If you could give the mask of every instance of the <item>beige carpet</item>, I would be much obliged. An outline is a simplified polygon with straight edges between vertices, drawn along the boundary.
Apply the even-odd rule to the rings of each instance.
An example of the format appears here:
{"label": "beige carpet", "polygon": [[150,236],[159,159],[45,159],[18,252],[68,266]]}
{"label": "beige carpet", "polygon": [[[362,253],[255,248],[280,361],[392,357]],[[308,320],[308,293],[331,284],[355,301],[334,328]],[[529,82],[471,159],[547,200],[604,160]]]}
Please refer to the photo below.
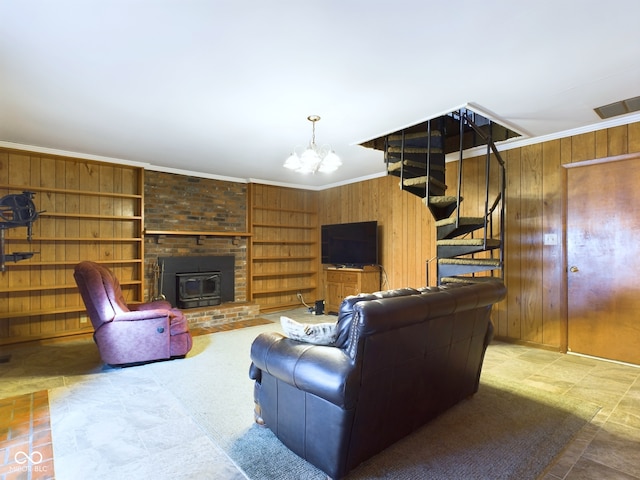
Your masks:
{"label": "beige carpet", "polygon": [[[478,394],[447,412],[428,425],[363,464],[349,474],[348,479],[507,479],[535,479],[571,439],[599,411],[597,406],[583,402],[575,402],[528,388],[511,386],[490,375],[484,375]],[[168,366],[156,365],[166,373],[158,380],[180,400],[196,421],[251,479],[324,479],[325,475],[286,449],[268,429],[256,426],[253,422],[252,383],[248,377],[250,343],[260,332],[279,329],[278,325],[267,325],[197,338],[195,355],[181,364],[176,362]]]}

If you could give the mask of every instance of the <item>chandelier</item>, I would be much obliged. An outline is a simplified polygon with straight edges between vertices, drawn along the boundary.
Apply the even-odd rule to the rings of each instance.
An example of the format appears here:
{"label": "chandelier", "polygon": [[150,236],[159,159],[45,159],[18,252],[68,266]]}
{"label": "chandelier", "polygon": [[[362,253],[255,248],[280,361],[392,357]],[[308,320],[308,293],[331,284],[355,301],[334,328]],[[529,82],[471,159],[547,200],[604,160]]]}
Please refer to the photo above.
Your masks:
{"label": "chandelier", "polygon": [[315,142],[315,123],[320,120],[320,116],[316,115],[311,115],[306,118],[312,123],[312,139],[307,148],[299,155],[294,151],[286,160],[283,166],[300,173],[315,173],[319,171],[325,173],[329,173],[338,169],[342,164],[340,159],[328,144],[319,148]]}

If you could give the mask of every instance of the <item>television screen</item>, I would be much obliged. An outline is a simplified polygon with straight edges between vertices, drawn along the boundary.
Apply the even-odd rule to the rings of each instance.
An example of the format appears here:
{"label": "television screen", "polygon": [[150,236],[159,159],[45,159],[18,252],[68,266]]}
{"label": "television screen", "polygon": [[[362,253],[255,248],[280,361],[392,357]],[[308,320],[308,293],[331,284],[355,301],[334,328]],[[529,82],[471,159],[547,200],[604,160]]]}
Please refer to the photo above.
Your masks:
{"label": "television screen", "polygon": [[378,265],[378,230],[376,221],[335,224],[321,226],[321,255],[323,264],[330,264],[338,266],[351,266]]}

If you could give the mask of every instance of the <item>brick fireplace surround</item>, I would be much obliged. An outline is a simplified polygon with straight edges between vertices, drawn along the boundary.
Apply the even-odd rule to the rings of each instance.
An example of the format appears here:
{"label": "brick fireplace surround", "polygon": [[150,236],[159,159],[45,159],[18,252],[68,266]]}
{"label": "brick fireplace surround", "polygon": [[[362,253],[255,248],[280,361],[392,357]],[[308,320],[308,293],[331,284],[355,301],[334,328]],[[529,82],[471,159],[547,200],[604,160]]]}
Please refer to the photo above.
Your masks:
{"label": "brick fireplace surround", "polygon": [[[149,231],[193,232],[247,232],[247,184],[152,171],[145,171],[145,229]],[[170,235],[145,235],[145,283],[147,287],[145,298],[150,299],[159,294],[154,287],[156,283],[154,270],[158,257],[187,256],[226,256],[231,255],[235,257],[234,283],[235,297],[233,302],[225,302],[218,306],[195,308],[183,310],[188,319],[190,328],[197,329],[251,319],[259,315],[259,305],[247,302],[247,237],[225,237],[190,235]]]}

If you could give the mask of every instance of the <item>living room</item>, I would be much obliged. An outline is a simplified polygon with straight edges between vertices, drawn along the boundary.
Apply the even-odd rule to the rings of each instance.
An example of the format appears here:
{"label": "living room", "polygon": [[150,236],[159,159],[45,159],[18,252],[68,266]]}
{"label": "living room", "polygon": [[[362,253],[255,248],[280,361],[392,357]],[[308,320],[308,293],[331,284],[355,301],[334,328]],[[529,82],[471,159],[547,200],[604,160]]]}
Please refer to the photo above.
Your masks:
{"label": "living room", "polygon": [[[253,211],[270,203],[290,216],[295,209],[287,207],[293,204],[308,206],[315,229],[324,224],[377,220],[380,229],[379,262],[384,270],[382,289],[432,284],[435,278],[434,247],[435,230],[434,221],[420,200],[400,190],[394,177],[386,176],[318,191],[256,184],[250,184],[153,171],[145,171],[144,199],[144,225],[137,226],[138,242],[144,242],[144,261],[137,271],[128,270],[126,279],[138,282],[130,300],[143,301],[157,295],[158,277],[154,275],[158,257],[176,254],[201,255],[223,255],[231,253],[236,256],[235,302],[242,306],[235,318],[243,319],[257,311],[248,312],[245,302],[255,304],[267,312],[301,305],[297,287],[278,294],[252,293],[255,288],[250,280],[252,238],[251,219],[261,218]],[[640,152],[640,123],[632,123],[533,144],[505,151],[509,169],[507,192],[508,214],[506,218],[507,246],[505,261],[505,282],[508,286],[507,299],[496,305],[494,316],[497,338],[566,352],[566,291],[562,243],[544,245],[544,233],[554,233],[561,239],[564,234],[564,166],[594,159],[625,158]],[[61,238],[37,241],[38,234],[48,238],[64,230],[70,221],[68,217],[46,218],[73,212],[57,212],[43,185],[51,184],[61,189],[77,186],[79,182],[109,191],[115,187],[107,183],[100,186],[99,164],[81,159],[68,159],[74,165],[67,177],[46,175],[45,160],[58,157],[8,149],[2,149],[2,184],[21,189],[45,189],[34,197],[37,208],[44,211],[34,226],[34,245],[27,244],[23,228],[8,233],[20,243],[18,249],[53,253],[46,260],[41,252],[34,260],[65,263],[45,280],[24,273],[25,263],[8,264],[7,268],[22,273],[21,280],[9,280],[10,275],[4,274],[5,289],[30,288],[20,305],[5,308],[5,319],[0,326],[0,343],[7,344],[91,332],[91,325],[81,319],[83,306],[77,294],[61,302],[76,309],[63,321],[56,320],[63,312],[43,318],[22,313],[34,309],[28,298],[41,296],[42,291],[34,291],[38,286],[50,288],[73,284],[70,274],[74,262],[83,260],[85,248],[103,260],[117,260],[109,247],[100,252],[91,242],[70,239],[69,230]],[[304,300],[309,304],[324,297],[318,236],[313,247],[312,288],[304,292]],[[84,208],[83,215],[100,215],[98,201],[95,212],[90,210],[92,202],[77,202],[66,208]],[[100,238],[100,225],[85,222],[89,230],[78,238]],[[482,161],[482,157],[465,159],[465,175],[473,176],[477,170],[471,165]],[[466,186],[465,208],[474,208],[472,188]],[[34,185],[31,179],[38,178],[35,165],[43,169],[42,184]],[[143,249],[121,248],[132,259]],[[103,167],[113,179],[113,166],[105,163]],[[46,296],[52,307],[60,304],[50,295]],[[81,166],[88,173],[79,179]],[[114,167],[139,172],[135,167]],[[107,243],[112,246],[114,241],[110,232]],[[144,231],[164,233],[145,235]],[[281,229],[285,236],[291,229]],[[455,176],[455,168],[447,168]]]}
{"label": "living room", "polygon": [[[507,289],[506,297],[493,307],[494,343],[488,348],[486,379],[501,377],[505,391],[523,386],[526,392],[552,393],[550,402],[572,397],[575,403],[598,405],[575,437],[559,428],[547,436],[547,444],[558,444],[553,463],[544,455],[534,457],[549,479],[617,476],[640,479],[636,290],[621,281],[620,271],[636,270],[635,174],[640,165],[640,116],[634,108],[603,118],[593,110],[624,98],[637,101],[637,69],[629,68],[628,58],[637,58],[639,39],[635,26],[637,5],[630,1],[347,6],[339,2],[313,6],[287,1],[286,5],[189,3],[189,9],[170,0],[157,9],[146,2],[117,2],[92,9],[80,2],[47,6],[36,1],[11,1],[2,7],[3,88],[0,89],[0,196],[32,192],[38,215],[29,233],[25,227],[3,229],[2,272],[0,273],[0,418],[28,411],[31,428],[41,420],[48,425],[51,407],[60,479],[91,471],[93,465],[103,478],[115,464],[121,479],[140,472],[187,478],[192,471],[180,471],[181,461],[195,462],[199,476],[242,478],[248,470],[221,462],[230,471],[215,471],[193,452],[235,459],[228,443],[222,455],[213,439],[228,418],[241,419],[242,440],[264,440],[265,434],[254,429],[247,335],[279,328],[279,315],[311,319],[308,307],[327,299],[327,266],[320,259],[322,225],[377,221],[379,290],[437,284],[436,222],[422,200],[398,188],[398,177],[387,175],[383,153],[361,146],[371,140],[463,106],[475,106],[497,121],[521,130],[523,137],[497,146],[507,163],[503,261],[500,272]],[[185,359],[116,370],[101,362],[91,336],[95,333],[73,278],[74,267],[83,260],[93,260],[115,271],[127,301],[133,304],[172,296],[171,262],[187,259],[233,258],[233,270],[221,275],[226,294],[219,305],[182,308],[194,338],[194,349]],[[335,173],[304,175],[282,168],[290,149],[310,141],[328,142],[343,161]],[[486,201],[480,180],[486,155],[478,149],[464,152],[461,209],[464,215],[478,215]],[[2,436],[0,478],[28,462],[38,474],[35,451]],[[623,214],[578,215],[573,195],[579,184],[613,202]],[[579,243],[574,222],[596,223],[605,235],[590,261],[580,263],[572,256]],[[448,157],[447,184],[454,187],[460,165],[458,158]],[[184,371],[190,368],[220,389],[204,389]],[[203,402],[182,416],[187,394]],[[480,400],[499,394],[495,385],[483,384]],[[161,440],[174,434],[185,443],[175,450]],[[471,46],[490,46],[486,55],[463,55]],[[279,450],[264,450],[261,458],[291,459]],[[118,395],[117,407],[102,401],[102,391]],[[598,172],[589,184],[577,178],[577,171]],[[148,406],[157,401],[164,413],[154,416]],[[604,279],[614,281],[616,296],[604,288]],[[171,456],[176,462],[154,464],[154,458]],[[126,442],[144,436],[145,449]],[[161,415],[177,411],[184,424]],[[613,180],[614,165],[629,168]],[[32,414],[44,405],[46,422]],[[206,416],[217,419],[205,435]],[[220,369],[207,369],[207,361],[217,361]],[[48,444],[52,470],[55,446]],[[313,126],[304,117],[322,116]],[[136,397],[136,413],[126,399]],[[435,63],[446,75],[433,75]],[[388,65],[404,65],[402,74]],[[250,478],[274,478],[263,472]]]}
{"label": "living room", "polygon": [[[99,178],[114,178],[114,171],[129,171],[130,167],[4,148],[0,154],[3,175],[12,172],[11,178],[29,179],[20,184],[6,176],[2,184],[35,189],[37,208],[46,210],[35,223],[32,244],[26,243],[23,232],[10,232],[14,242],[25,248],[51,253],[48,261],[37,257],[32,268],[26,262],[7,265],[5,280],[12,278],[11,273],[34,269],[43,273],[52,268],[56,275],[25,275],[19,282],[7,284],[5,302],[15,308],[13,291],[25,289],[30,297],[62,289],[68,297],[55,315],[40,312],[26,301],[24,315],[8,314],[2,324],[4,350],[10,354],[21,345],[54,345],[59,342],[89,339],[93,329],[83,318],[84,306],[78,297],[70,301],[73,290],[69,276],[75,263],[88,257],[117,267],[131,296],[141,291],[143,302],[161,293],[157,267],[159,257],[175,255],[233,255],[235,259],[235,299],[218,307],[196,308],[190,327],[208,334],[220,326],[243,326],[255,318],[262,318],[302,306],[295,288],[273,286],[254,295],[251,283],[252,225],[264,225],[264,218],[251,213],[252,209],[279,213],[288,218],[304,212],[306,217],[317,219],[312,229],[318,236],[321,224],[376,220],[379,224],[380,260],[384,273],[381,289],[425,285],[436,274],[427,261],[434,256],[435,225],[420,200],[400,190],[394,177],[386,176],[319,191],[225,181],[149,170],[144,172],[144,215],[132,215],[145,218],[145,230],[153,232],[136,241],[144,245],[144,281],[135,278],[136,270],[127,270],[128,260],[122,267],[113,252],[134,257],[139,250],[120,247],[131,239],[131,230],[110,228],[91,223],[96,216],[106,217],[103,221],[121,221],[109,206],[106,210],[55,213],[56,204],[72,209],[90,208],[93,202],[54,201],[57,194],[80,196],[72,172],[86,171],[82,186],[92,176],[97,190],[123,189],[122,173],[116,175],[119,181],[110,185]],[[508,202],[521,208],[510,208],[506,229],[520,237],[530,237],[535,227],[541,240],[548,231],[562,232],[562,165],[600,158],[634,159],[640,149],[640,122],[546,141],[506,151],[512,177],[519,179],[507,188]],[[560,258],[562,245],[545,245],[542,240],[536,245],[526,245],[528,262],[523,261],[523,246],[511,244],[507,250],[505,276],[508,297],[494,306],[492,317],[496,340],[559,352],[566,351],[566,317],[563,313],[564,284],[562,266],[555,259]],[[323,267],[315,253],[316,270],[309,275],[318,282],[302,296],[308,303],[323,298]],[[46,186],[57,177],[45,175],[47,162],[54,162],[63,174],[56,187]],[[53,242],[39,226],[63,233],[63,238],[53,239],[54,249],[47,245]],[[81,225],[84,218],[91,233],[68,235]],[[465,159],[468,175],[476,175],[472,164],[482,159]],[[186,205],[203,204],[202,210],[184,210]],[[112,237],[114,231],[124,232],[120,243]],[[64,285],[40,284],[48,278]],[[41,206],[38,198],[46,198],[53,203]],[[99,232],[109,232],[102,243]],[[74,168],[59,168],[68,161]],[[53,227],[55,221],[65,222],[64,226]],[[38,185],[33,185],[33,178],[43,179]],[[19,286],[28,278],[33,284]],[[319,239],[310,246],[317,250]],[[526,213],[521,209],[526,198]],[[337,207],[319,209],[318,205]],[[45,307],[45,299],[37,303]]]}

